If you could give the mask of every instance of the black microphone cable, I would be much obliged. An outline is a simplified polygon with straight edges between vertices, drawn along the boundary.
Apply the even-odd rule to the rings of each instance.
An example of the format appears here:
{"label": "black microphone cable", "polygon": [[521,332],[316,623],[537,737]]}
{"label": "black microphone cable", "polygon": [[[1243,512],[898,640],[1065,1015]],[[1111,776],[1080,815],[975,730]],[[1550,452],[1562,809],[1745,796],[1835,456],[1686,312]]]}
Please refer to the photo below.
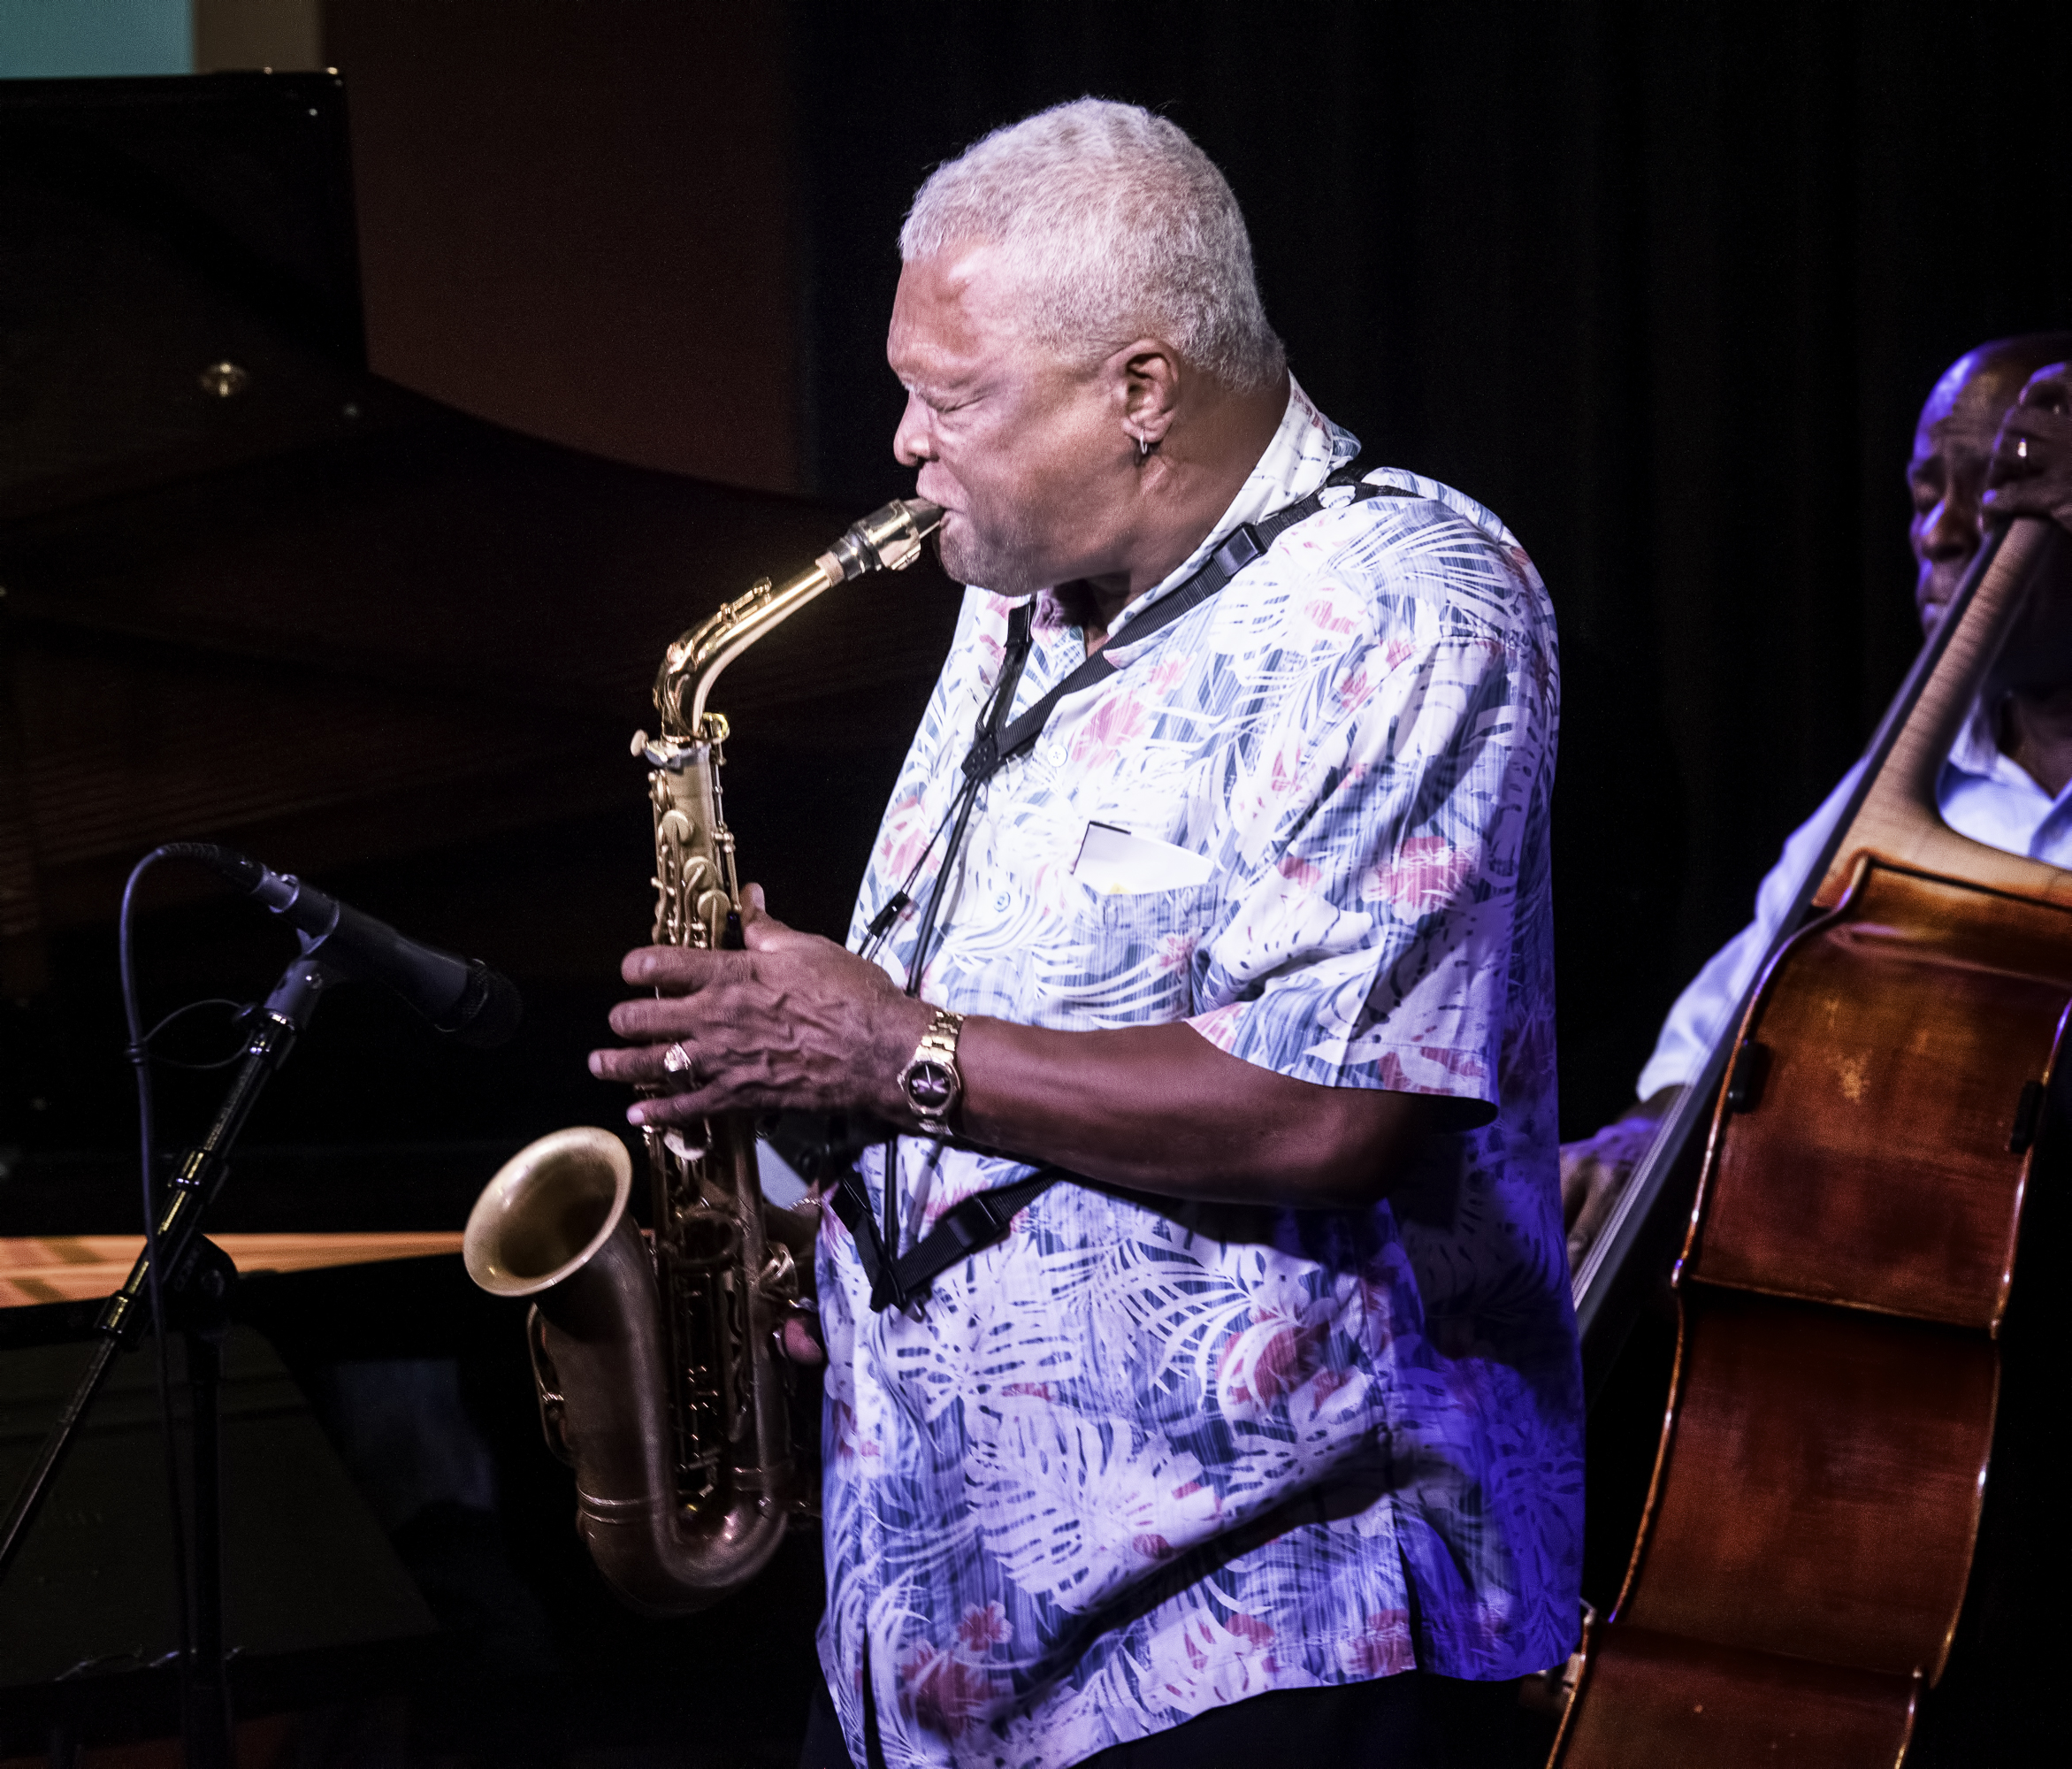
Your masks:
{"label": "black microphone cable", "polygon": [[169,1352],[157,1239],[154,1107],[148,1034],[144,1033],[134,967],[133,916],[134,893],[143,874],[159,860],[175,855],[173,848],[161,846],[145,855],[133,869],[125,885],[119,919],[119,969],[128,1036],[126,1052],[133,1065],[137,1090],[142,1208],[157,1396],[161,1416],[165,1476],[172,1516],[172,1565],[180,1673],[184,1690],[192,1671],[190,1599],[187,1546],[187,1522],[178,1463],[176,1421],[172,1404]]}

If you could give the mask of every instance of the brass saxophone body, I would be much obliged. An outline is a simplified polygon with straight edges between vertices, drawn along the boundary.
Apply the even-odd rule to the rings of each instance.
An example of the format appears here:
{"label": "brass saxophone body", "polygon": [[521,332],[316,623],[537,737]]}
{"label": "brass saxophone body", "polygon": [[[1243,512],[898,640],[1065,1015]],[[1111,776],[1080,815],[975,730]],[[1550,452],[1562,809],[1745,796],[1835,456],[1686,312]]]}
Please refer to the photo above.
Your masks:
{"label": "brass saxophone body", "polygon": [[[497,1172],[473,1207],[463,1243],[469,1275],[492,1293],[532,1298],[527,1329],[547,1442],[576,1471],[577,1528],[602,1574],[631,1606],[660,1615],[705,1608],[746,1583],[776,1551],[791,1513],[817,1506],[817,1457],[794,1457],[788,1405],[790,1369],[776,1342],[803,1288],[790,1244],[767,1234],[752,1117],[729,1114],[689,1129],[645,1131],[654,1228],[651,1249],[630,1214],[633,1163],[621,1137],[598,1128],[567,1129],[530,1145]],[[632,752],[648,763],[655,850],[654,942],[708,949],[739,945],[740,898],[732,838],[723,821],[719,778],[728,722],[706,706],[714,682],[734,658],[830,587],[878,571],[905,569],[942,518],[935,505],[900,500],[852,525],[811,568],[777,586],[764,579],[669,647],[654,689],[661,734],[636,733]]]}

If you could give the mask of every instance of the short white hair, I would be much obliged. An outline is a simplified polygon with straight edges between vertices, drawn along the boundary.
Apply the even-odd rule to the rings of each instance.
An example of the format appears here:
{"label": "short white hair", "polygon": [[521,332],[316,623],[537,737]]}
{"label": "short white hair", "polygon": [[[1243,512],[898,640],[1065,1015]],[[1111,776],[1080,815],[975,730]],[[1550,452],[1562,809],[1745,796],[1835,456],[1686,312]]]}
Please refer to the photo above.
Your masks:
{"label": "short white hair", "polygon": [[1275,381],[1286,368],[1282,345],[1266,321],[1257,283],[1249,235],[1234,194],[1219,169],[1180,126],[1138,106],[1089,97],[1056,106],[990,134],[934,172],[915,196],[898,238],[903,261],[926,260],[959,243],[982,241],[998,248],[1028,291],[1030,335],[1067,356],[1097,358],[1141,335],[1172,344],[1185,362],[1244,392]]}

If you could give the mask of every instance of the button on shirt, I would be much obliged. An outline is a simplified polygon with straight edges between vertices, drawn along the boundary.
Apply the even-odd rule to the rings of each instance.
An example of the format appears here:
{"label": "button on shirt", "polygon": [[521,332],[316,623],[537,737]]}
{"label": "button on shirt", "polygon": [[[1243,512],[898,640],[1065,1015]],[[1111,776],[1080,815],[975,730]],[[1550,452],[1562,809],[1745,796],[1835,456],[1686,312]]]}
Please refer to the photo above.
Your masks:
{"label": "button on shirt", "polygon": [[[1411,494],[1338,501],[1290,530],[1204,605],[1132,647],[1130,624],[1235,530],[1313,492],[1357,447],[1295,389],[1277,434],[1231,507],[1189,561],[1121,612],[1108,647],[1120,673],[1059,703],[1041,743],[991,777],[947,879],[937,839],[979,713],[998,677],[1012,602],[968,591],[945,666],[892,795],[858,902],[853,945],[920,861],[913,897],[944,900],[920,994],[960,1011],[1070,1030],[1185,1021],[1232,1056],[1312,1083],[1456,1096],[1466,1130],[1431,1137],[1417,1170],[1372,1208],[1335,1212],[1200,1206],[1061,1181],[1022,1210],[1006,1237],[944,1273],[919,1309],[873,1313],[853,1240],[827,1217],[818,1261],[827,1344],[823,1671],[860,1763],[868,1677],[887,1762],[1055,1768],[1261,1692],[1361,1681],[1416,1666],[1457,1677],[1509,1678],[1562,1659],[1576,1635],[1581,1517],[1580,1390],[1558,1202],[1547,821],[1558,706],[1553,614],[1531,563],[1495,516],[1449,487],[1390,469],[1369,476]],[[896,1203],[905,1248],[962,1198],[1029,1174],[1030,1167],[917,1136],[900,1138]],[[1091,823],[1181,861],[1157,889],[1097,891],[1074,870]],[[1084,632],[1044,593],[1014,709],[1027,708],[1084,658]],[[903,984],[919,929],[908,908],[878,959]],[[883,1162],[862,1165],[881,1217]]]}
{"label": "button on shirt", "polygon": [[[1759,886],[1755,921],[1711,959],[1674,1004],[1637,1086],[1637,1098],[1645,1099],[1665,1086],[1693,1084],[1728,1024],[1862,777],[1861,762],[1849,771],[1808,821],[1788,838],[1781,857]],[[2072,785],[2054,799],[1996,745],[1992,716],[1981,706],[1968,719],[1938,778],[1937,803],[1944,821],[1957,832],[1986,846],[2064,868],[2072,867]]]}

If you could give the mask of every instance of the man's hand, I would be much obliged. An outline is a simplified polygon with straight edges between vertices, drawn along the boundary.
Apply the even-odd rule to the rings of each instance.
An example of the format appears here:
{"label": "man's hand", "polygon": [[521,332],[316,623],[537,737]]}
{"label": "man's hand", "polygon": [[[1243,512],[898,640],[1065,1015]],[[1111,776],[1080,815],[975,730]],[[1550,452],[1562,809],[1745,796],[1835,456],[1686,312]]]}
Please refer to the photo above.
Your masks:
{"label": "man's hand", "polygon": [[1672,1087],[1663,1089],[1587,1139],[1563,1145],[1560,1152],[1560,1183],[1571,1275],[1579,1270],[1663,1120],[1674,1110],[1685,1090]]}
{"label": "man's hand", "polygon": [[1983,507],[1986,515],[2002,517],[2022,515],[2045,517],[2072,531],[2072,364],[2058,364],[2038,371],[2025,385],[2017,404],[2005,417],[1997,441]]}
{"label": "man's hand", "polygon": [[[648,946],[628,954],[621,969],[626,984],[654,989],[657,996],[623,1001],[611,1011],[610,1025],[631,1047],[593,1052],[589,1068],[602,1079],[674,1090],[635,1103],[627,1114],[634,1124],[682,1124],[720,1113],[791,1107],[822,1110],[865,1108],[897,1123],[910,1118],[895,1083],[932,1017],[932,1008],[904,996],[883,971],[831,941],[791,929],[767,914],[761,887],[750,884],[744,893],[742,953]],[[667,1066],[670,1051],[680,1044],[690,1065],[673,1071]]]}

